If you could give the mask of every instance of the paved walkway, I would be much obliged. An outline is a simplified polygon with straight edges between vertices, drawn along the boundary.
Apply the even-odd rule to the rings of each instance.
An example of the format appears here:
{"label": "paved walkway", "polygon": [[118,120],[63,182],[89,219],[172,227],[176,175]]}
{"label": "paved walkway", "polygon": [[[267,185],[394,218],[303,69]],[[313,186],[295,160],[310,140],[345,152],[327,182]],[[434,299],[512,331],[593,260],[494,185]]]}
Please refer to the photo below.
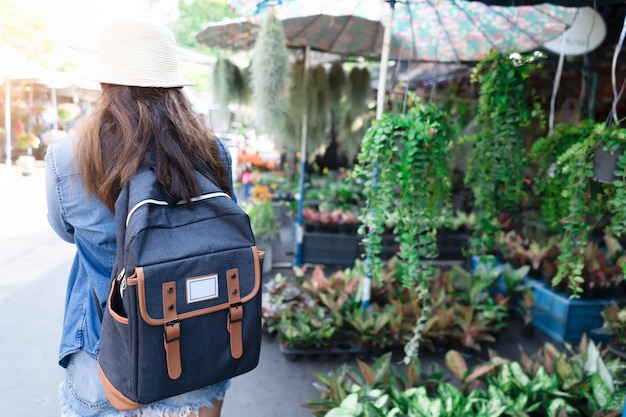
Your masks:
{"label": "paved walkway", "polygon": [[[61,241],[50,229],[46,220],[46,215],[43,166],[40,164],[32,175],[23,177],[15,166],[10,167],[0,164],[0,315],[0,334],[4,335],[0,348],[0,408],[4,415],[15,417],[54,417],[59,415],[57,388],[65,372],[56,364],[64,301],[66,280],[74,253],[74,246]],[[316,380],[313,371],[328,372],[346,361],[345,357],[324,357],[293,359],[281,353],[275,340],[269,336],[264,336],[259,367],[248,374],[235,378],[226,399],[222,415],[226,417],[252,416],[257,417],[310,417],[311,413],[302,406],[308,399],[319,398],[319,391],[312,385]],[[266,283],[277,271],[288,275],[292,270],[284,265],[292,260],[293,245],[290,240],[290,230],[287,224],[283,229],[282,244],[274,246],[274,265],[281,265],[263,278]],[[516,329],[511,325],[500,338],[497,352],[512,357],[518,356]],[[546,339],[540,335],[534,339],[523,341],[529,352],[534,352]],[[441,359],[441,355],[427,355],[423,360],[423,366]]]}

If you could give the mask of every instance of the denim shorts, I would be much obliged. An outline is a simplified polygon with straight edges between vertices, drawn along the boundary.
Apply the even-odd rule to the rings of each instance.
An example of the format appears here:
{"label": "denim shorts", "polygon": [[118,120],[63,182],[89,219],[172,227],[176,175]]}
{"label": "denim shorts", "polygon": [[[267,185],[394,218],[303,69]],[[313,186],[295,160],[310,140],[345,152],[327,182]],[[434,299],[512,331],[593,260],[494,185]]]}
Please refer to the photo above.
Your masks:
{"label": "denim shorts", "polygon": [[191,412],[197,413],[200,408],[213,405],[213,400],[223,400],[226,392],[230,385],[230,379],[210,386],[173,397],[130,411],[117,411],[108,401],[101,382],[96,360],[82,350],[71,355],[66,370],[64,382],[60,385],[59,396],[62,408],[61,417],[68,417],[143,417],[155,417],[183,415],[187,415]]}

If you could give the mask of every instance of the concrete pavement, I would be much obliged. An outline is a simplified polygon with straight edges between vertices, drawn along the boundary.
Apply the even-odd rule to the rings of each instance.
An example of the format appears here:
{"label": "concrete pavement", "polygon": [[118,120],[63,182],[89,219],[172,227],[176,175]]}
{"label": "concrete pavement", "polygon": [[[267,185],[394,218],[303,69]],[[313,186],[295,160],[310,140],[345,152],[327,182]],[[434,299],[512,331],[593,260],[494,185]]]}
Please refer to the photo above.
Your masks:
{"label": "concrete pavement", "polygon": [[0,282],[0,332],[3,337],[0,346],[0,408],[5,415],[50,417],[59,415],[58,411],[57,388],[63,377],[63,371],[57,364],[57,356],[64,302],[65,284],[73,255],[73,247],[59,239],[47,224],[46,217],[43,170],[40,165],[32,176],[22,176],[17,168],[0,165]]}

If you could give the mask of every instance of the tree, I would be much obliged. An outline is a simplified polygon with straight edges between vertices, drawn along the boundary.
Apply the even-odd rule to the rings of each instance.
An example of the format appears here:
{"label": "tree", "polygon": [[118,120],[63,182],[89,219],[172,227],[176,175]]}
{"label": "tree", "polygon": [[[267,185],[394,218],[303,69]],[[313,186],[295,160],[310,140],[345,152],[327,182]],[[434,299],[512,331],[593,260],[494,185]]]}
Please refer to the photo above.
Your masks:
{"label": "tree", "polygon": [[0,45],[9,45],[24,52],[24,55],[30,58],[36,58],[40,60],[45,56],[49,55],[53,47],[52,41],[45,36],[46,21],[43,15],[39,13],[29,3],[20,3],[4,0],[0,0],[0,30]]}
{"label": "tree", "polygon": [[226,0],[178,0],[179,18],[172,29],[175,32],[178,43],[196,50],[209,53],[214,50],[196,41],[196,35],[204,29],[205,25],[209,22],[219,21],[225,18],[230,18],[237,17],[237,14],[227,5]]}

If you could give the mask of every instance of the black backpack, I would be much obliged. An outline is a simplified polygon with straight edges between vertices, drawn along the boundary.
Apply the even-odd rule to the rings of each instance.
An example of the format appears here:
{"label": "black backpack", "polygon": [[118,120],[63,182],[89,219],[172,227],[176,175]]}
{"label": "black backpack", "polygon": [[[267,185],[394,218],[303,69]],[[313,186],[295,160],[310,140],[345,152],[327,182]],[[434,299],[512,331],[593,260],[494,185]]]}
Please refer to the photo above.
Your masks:
{"label": "black backpack", "polygon": [[114,407],[120,410],[132,410],[159,400],[204,387],[250,371],[258,365],[261,341],[261,280],[263,252],[257,251],[248,216],[231,198],[208,179],[198,174],[202,192],[189,203],[174,201],[157,181],[154,169],[147,168],[139,171],[122,191],[115,204],[117,235],[117,255],[111,281],[111,288],[103,315],[98,365],[107,396]]}

